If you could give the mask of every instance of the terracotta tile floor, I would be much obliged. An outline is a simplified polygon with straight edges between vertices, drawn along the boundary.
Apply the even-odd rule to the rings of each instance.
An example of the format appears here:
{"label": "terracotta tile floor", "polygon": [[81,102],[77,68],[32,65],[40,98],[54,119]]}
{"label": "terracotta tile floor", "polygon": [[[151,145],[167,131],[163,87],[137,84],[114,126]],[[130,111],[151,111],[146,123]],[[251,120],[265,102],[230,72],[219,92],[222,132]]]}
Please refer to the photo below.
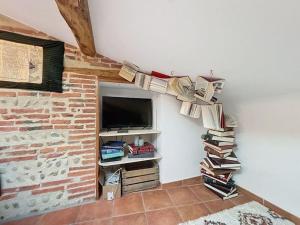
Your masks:
{"label": "terracotta tile floor", "polygon": [[197,182],[188,181],[188,182],[177,183],[163,186],[154,190],[140,192],[128,195],[114,201],[107,201],[101,200],[88,204],[77,207],[69,208],[34,217],[27,218],[22,220],[6,223],[6,225],[96,225],[174,225],[184,221],[191,220],[240,204],[253,200],[248,197],[241,195],[235,199],[225,201],[221,200],[204,187],[201,183],[201,181]]}

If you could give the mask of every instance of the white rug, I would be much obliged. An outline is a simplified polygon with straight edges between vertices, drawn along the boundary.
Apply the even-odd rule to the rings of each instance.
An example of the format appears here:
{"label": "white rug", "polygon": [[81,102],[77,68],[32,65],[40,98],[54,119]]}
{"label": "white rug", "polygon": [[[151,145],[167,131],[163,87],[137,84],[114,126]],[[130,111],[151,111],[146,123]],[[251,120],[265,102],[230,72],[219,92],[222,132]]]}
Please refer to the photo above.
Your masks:
{"label": "white rug", "polygon": [[272,211],[264,206],[254,201],[241,205],[213,214],[191,221],[179,224],[182,225],[296,225],[288,220],[280,216],[276,213]]}

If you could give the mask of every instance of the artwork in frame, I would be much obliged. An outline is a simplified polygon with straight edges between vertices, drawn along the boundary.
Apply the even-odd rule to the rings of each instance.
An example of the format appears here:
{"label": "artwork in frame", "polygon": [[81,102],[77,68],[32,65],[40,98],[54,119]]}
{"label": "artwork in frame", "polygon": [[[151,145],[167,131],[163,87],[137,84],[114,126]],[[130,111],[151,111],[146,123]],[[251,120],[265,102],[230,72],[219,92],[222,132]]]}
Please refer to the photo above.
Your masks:
{"label": "artwork in frame", "polygon": [[64,65],[63,66],[64,54],[64,43],[59,41],[40,39],[4,31],[0,31],[0,88],[28,89],[35,90],[57,92],[62,92],[62,76]]}

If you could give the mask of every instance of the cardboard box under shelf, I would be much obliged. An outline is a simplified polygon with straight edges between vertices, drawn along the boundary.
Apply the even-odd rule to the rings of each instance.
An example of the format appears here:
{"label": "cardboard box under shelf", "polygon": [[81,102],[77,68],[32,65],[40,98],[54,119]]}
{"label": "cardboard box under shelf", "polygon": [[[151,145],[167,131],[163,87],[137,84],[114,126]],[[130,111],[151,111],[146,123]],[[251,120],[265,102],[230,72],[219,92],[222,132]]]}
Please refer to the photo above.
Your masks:
{"label": "cardboard box under shelf", "polygon": [[[120,183],[118,184],[107,184],[102,186],[102,195],[104,200],[112,200],[118,198],[122,197],[121,196],[121,185]],[[113,196],[113,199],[111,199],[111,196]]]}
{"label": "cardboard box under shelf", "polygon": [[127,194],[133,192],[144,190],[157,187],[160,184],[159,179],[159,169],[158,164],[154,161],[148,161],[141,163],[129,164],[123,167],[122,170],[122,194]]}

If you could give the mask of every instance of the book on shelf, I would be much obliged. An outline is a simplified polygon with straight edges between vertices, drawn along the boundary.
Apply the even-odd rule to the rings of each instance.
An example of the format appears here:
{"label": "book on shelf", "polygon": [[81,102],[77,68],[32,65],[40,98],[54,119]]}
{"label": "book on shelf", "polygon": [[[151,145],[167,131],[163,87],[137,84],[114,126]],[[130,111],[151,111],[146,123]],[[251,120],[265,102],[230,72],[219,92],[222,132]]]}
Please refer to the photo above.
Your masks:
{"label": "book on shelf", "polygon": [[144,78],[144,83],[142,88],[145,90],[149,90],[150,86],[150,85],[152,78],[150,75],[146,75],[145,73]]}
{"label": "book on shelf", "polygon": [[232,169],[236,170],[240,169],[241,164],[237,161],[227,160],[226,158],[224,159],[219,159],[207,157],[204,159],[207,163],[208,161],[209,166],[214,169],[221,169],[225,168],[228,169]]}
{"label": "book on shelf", "polygon": [[222,142],[234,143],[235,139],[233,136],[228,136],[224,137],[224,136],[221,137],[213,135],[209,133],[202,135],[202,139],[212,141],[218,141],[219,143]]}
{"label": "book on shelf", "polygon": [[224,158],[228,157],[232,152],[234,150],[230,149],[230,151],[226,150],[227,152],[218,151],[218,150],[211,148],[207,146],[205,146],[204,148],[204,152],[205,151],[209,154],[216,156],[214,157]]}
{"label": "book on shelf", "polygon": [[192,104],[191,102],[185,102],[183,101],[181,106],[180,113],[180,114],[194,118],[200,118],[201,114],[201,106],[196,104]]}
{"label": "book on shelf", "polygon": [[237,190],[235,190],[230,194],[226,196],[225,196],[218,192],[213,189],[215,188],[211,188],[210,189],[209,184],[204,185],[211,191],[214,193],[223,200],[227,200],[238,196],[238,194]]}
{"label": "book on shelf", "polygon": [[236,119],[232,116],[227,114],[225,114],[224,117],[225,123],[225,127],[232,128],[238,127],[238,123]]}
{"label": "book on shelf", "polygon": [[229,192],[233,190],[236,186],[234,180],[230,179],[227,183],[223,183],[216,180],[208,177],[206,176],[204,176],[203,179],[204,182],[213,186],[221,190],[223,190],[227,192]]}
{"label": "book on shelf", "polygon": [[214,153],[210,153],[208,150],[207,153],[210,158],[222,159],[226,158],[225,159],[234,161],[238,161],[238,160],[234,152],[229,153],[228,152],[226,156],[222,157],[218,154],[215,154],[215,151]]}
{"label": "book on shelf", "polygon": [[[210,134],[220,137],[234,136],[235,134],[234,130],[230,129],[232,130],[222,131],[213,130],[209,129],[208,132]],[[226,120],[225,121],[226,123]]]}
{"label": "book on shelf", "polygon": [[193,87],[191,87],[183,86],[182,92],[177,95],[177,100],[186,101],[192,102],[196,102],[196,97],[195,99]]}
{"label": "book on shelf", "polygon": [[212,149],[219,152],[220,153],[225,153],[232,152],[234,147],[236,147],[236,145],[235,144],[231,145],[223,146],[219,146],[215,145],[208,141],[205,141],[203,142],[204,146],[207,146]]}
{"label": "book on shelf", "polygon": [[231,189],[233,190],[227,191],[223,189],[220,189],[214,185],[206,183],[204,183],[205,186],[212,190],[213,190],[218,193],[223,197],[227,197],[234,193],[235,191],[236,193],[236,188]]}
{"label": "book on shelf", "polygon": [[149,75],[142,72],[137,72],[135,78],[135,86],[141,88],[145,90],[149,90],[150,84],[152,77]]}
{"label": "book on shelf", "polygon": [[235,146],[235,144],[231,142],[220,141],[214,140],[204,139],[206,143],[210,143],[212,145],[222,147],[226,147],[233,148],[231,147]]}
{"label": "book on shelf", "polygon": [[[220,94],[222,91],[224,87],[225,81],[225,79],[211,76],[199,76],[196,78],[196,82],[195,89],[197,90],[201,90],[202,92],[206,92],[210,91],[207,89],[211,89],[216,93]],[[206,91],[207,90],[209,91]]]}
{"label": "book on shelf", "polygon": [[177,97],[178,100],[185,101],[195,102],[196,100],[194,96],[195,91],[194,88],[193,84],[189,77],[173,77],[169,79],[168,80],[168,86],[167,91],[166,93]]}
{"label": "book on shelf", "polygon": [[200,100],[200,104],[205,104],[203,105],[207,104],[212,105],[216,103],[217,99],[212,97],[212,98],[208,100],[206,99],[198,93],[195,93],[194,96],[196,99]]}
{"label": "book on shelf", "polygon": [[224,184],[227,184],[232,177],[232,173],[230,173],[222,175],[214,176],[206,172],[205,170],[201,169],[201,172],[203,177],[207,177],[217,181]]}
{"label": "book on shelf", "polygon": [[202,113],[203,125],[205,128],[210,129],[219,130],[224,128],[225,126],[224,116],[222,104],[218,103],[217,104],[211,105],[201,105],[202,109]]}
{"label": "book on shelf", "polygon": [[119,73],[119,75],[128,81],[131,82],[134,80],[136,73],[140,70],[138,69],[140,68],[135,65],[126,61],[125,62],[124,60],[123,65]]}
{"label": "book on shelf", "polygon": [[166,80],[154,77],[153,76],[150,82],[150,85],[149,90],[160,93],[164,94],[165,92],[166,94],[168,82]]}
{"label": "book on shelf", "polygon": [[210,174],[214,176],[218,176],[223,175],[234,172],[237,170],[224,168],[220,169],[215,169],[209,166],[208,161],[207,163],[204,159],[200,164],[201,169],[205,170],[208,174]]}
{"label": "book on shelf", "polygon": [[199,98],[201,98],[202,101],[209,103],[211,100],[214,94],[215,89],[214,88],[213,84],[209,81],[203,77],[202,76],[198,76],[196,79],[195,84],[195,89]]}

